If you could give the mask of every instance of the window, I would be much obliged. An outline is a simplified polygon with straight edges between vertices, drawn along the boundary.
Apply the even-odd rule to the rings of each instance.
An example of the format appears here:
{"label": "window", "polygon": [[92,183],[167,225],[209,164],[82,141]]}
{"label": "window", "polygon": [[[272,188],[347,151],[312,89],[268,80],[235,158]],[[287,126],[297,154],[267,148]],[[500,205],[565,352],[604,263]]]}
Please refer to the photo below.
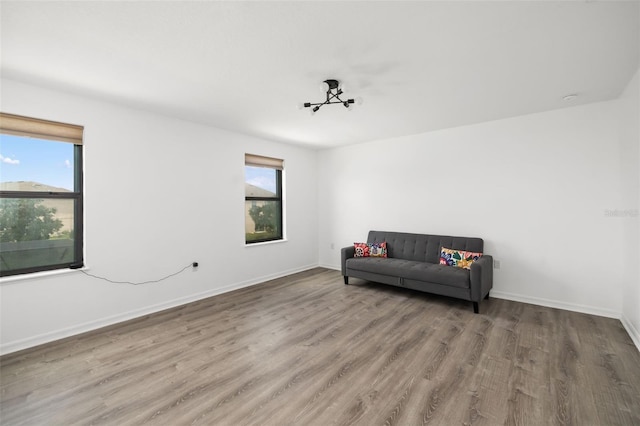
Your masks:
{"label": "window", "polygon": [[83,127],[1,113],[0,115],[0,276],[5,276],[57,269],[83,267],[83,234],[82,211],[83,207],[82,184],[82,141]]}
{"label": "window", "polygon": [[245,240],[247,244],[278,240],[283,240],[283,205],[282,186],[283,160],[249,154],[245,154]]}

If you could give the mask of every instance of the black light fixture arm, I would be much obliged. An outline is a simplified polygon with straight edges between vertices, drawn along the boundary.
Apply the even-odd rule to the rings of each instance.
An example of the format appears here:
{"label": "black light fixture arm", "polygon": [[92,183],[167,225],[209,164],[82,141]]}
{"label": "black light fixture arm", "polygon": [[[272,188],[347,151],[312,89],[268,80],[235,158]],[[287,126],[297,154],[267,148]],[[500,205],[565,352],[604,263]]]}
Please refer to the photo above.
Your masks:
{"label": "black light fixture arm", "polygon": [[329,79],[324,81],[328,88],[326,92],[326,101],[319,103],[313,103],[307,102],[302,105],[306,108],[313,107],[312,112],[317,112],[323,105],[334,104],[341,104],[348,108],[350,104],[354,104],[356,100],[352,99],[342,100],[340,97],[343,93],[338,80],[333,79]]}

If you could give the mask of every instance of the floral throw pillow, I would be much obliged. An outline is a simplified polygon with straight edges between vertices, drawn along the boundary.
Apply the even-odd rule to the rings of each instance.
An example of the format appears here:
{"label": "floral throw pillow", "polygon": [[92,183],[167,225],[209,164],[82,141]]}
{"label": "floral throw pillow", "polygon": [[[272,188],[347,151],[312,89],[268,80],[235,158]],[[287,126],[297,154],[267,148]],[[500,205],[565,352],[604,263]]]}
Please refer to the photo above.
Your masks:
{"label": "floral throw pillow", "polygon": [[477,260],[482,256],[482,253],[458,250],[451,249],[442,247],[440,255],[440,259],[439,263],[443,265],[447,265],[466,269],[470,269],[472,263]]}
{"label": "floral throw pillow", "polygon": [[387,249],[386,242],[380,242],[382,243],[368,244],[369,250],[369,255],[372,257],[378,257],[387,258]]}
{"label": "floral throw pillow", "polygon": [[355,252],[354,257],[369,257],[370,255],[369,248],[368,244],[364,243],[354,243]]}

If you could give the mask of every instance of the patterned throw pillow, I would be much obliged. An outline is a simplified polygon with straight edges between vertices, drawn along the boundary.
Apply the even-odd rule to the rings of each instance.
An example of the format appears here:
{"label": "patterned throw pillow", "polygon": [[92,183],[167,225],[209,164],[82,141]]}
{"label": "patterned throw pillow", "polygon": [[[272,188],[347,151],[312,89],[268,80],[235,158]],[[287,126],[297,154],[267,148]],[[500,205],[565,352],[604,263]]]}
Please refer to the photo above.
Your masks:
{"label": "patterned throw pillow", "polygon": [[382,243],[370,244],[368,245],[369,249],[369,253],[371,257],[378,257],[387,258],[387,249],[386,242],[380,242]]}
{"label": "patterned throw pillow", "polygon": [[369,257],[370,255],[369,248],[368,244],[364,243],[354,243],[355,252],[354,257]]}
{"label": "patterned throw pillow", "polygon": [[471,252],[469,251],[456,250],[442,247],[440,255],[440,264],[458,267],[466,269],[470,269],[472,263],[477,260],[482,256],[482,253]]}

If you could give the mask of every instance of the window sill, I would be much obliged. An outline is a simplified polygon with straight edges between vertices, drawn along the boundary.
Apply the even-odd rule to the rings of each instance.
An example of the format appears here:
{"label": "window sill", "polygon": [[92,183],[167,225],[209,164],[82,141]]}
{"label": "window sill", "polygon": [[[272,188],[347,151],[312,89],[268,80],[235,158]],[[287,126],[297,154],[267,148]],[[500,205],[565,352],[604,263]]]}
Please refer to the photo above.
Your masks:
{"label": "window sill", "polygon": [[284,243],[288,241],[287,239],[283,238],[284,239],[269,241],[253,243],[247,244],[249,243],[245,243],[245,247],[263,246],[266,245],[277,244]]}
{"label": "window sill", "polygon": [[38,279],[52,277],[60,275],[64,275],[80,271],[87,271],[90,269],[85,266],[81,268],[75,269],[65,268],[67,269],[61,269],[23,274],[1,277],[0,280],[0,285],[6,284],[10,284],[22,281]]}

